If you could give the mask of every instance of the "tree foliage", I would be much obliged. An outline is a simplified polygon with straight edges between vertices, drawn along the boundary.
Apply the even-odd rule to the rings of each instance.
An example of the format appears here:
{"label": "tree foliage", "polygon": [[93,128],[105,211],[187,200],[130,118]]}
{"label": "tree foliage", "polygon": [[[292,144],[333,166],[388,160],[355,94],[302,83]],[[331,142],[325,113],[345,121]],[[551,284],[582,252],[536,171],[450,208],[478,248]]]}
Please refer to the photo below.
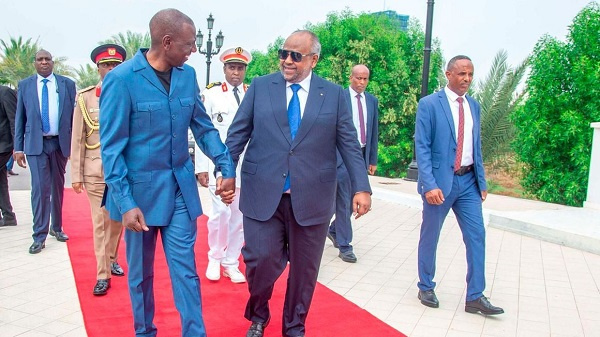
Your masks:
{"label": "tree foliage", "polygon": [[531,73],[526,83],[528,99],[512,116],[518,130],[514,147],[520,159],[526,164],[522,185],[527,191],[541,200],[569,205],[580,206],[585,198],[589,173],[590,151],[592,140],[592,130],[589,123],[600,121],[600,4],[591,2],[574,19],[573,23],[570,27],[566,43],[546,35],[536,44],[531,60]]}
{"label": "tree foliage", "polygon": [[523,77],[527,68],[527,59],[513,69],[506,63],[508,54],[504,50],[500,50],[495,57],[490,70],[486,78],[478,82],[475,87],[473,97],[481,104],[481,129],[483,160],[488,163],[499,157],[507,154],[511,151],[510,145],[514,138],[516,130],[514,124],[509,117],[522,102],[524,95],[524,91],[517,91],[517,88]]}
{"label": "tree foliage", "polygon": [[141,48],[149,48],[151,45],[151,40],[149,32],[143,33],[136,33],[128,30],[127,32],[123,33],[119,33],[106,40],[100,42],[100,44],[106,44],[108,43],[117,44],[125,48],[127,54],[126,57],[127,60],[133,57],[137,51]]}
{"label": "tree foliage", "polygon": [[100,81],[100,77],[98,73],[98,68],[88,64],[84,66],[80,65],[79,69],[75,69],[75,81],[79,90],[90,86],[95,85]]}
{"label": "tree foliage", "polygon": [[[16,38],[10,37],[8,41],[0,40],[0,83],[16,88],[19,81],[36,73],[34,62],[36,52],[42,48],[37,40],[33,42],[31,38],[25,40],[21,37]],[[54,72],[62,75],[69,76],[73,76],[73,69],[65,64],[66,57],[58,57],[54,56]]]}
{"label": "tree foliage", "polygon": [[[420,92],[424,43],[424,32],[417,22],[411,22],[407,31],[400,31],[394,20],[386,16],[367,14],[354,14],[350,11],[346,11],[330,13],[325,23],[309,24],[305,27],[314,32],[319,38],[322,45],[321,58],[314,71],[320,76],[346,87],[352,67],[357,64],[365,64],[371,70],[370,81],[367,90],[379,98],[379,149],[378,174],[394,177],[403,176],[411,159],[416,108]],[[247,74],[248,79],[278,70],[277,49],[283,45],[283,39],[279,38],[268,47],[267,53],[253,52],[253,61],[249,67]],[[439,88],[442,59],[439,43],[435,41],[432,49],[429,86],[429,92]]]}

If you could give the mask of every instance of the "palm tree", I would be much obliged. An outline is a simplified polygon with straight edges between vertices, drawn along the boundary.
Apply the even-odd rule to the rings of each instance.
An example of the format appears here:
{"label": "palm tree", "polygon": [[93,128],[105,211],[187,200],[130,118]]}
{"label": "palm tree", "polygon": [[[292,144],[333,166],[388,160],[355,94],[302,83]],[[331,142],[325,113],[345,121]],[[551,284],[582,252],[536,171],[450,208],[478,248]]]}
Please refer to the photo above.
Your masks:
{"label": "palm tree", "polygon": [[145,34],[137,33],[132,32],[128,30],[125,34],[123,33],[119,33],[104,41],[101,41],[100,44],[112,43],[120,45],[126,49],[127,55],[126,59],[130,59],[141,48],[148,48],[151,44],[151,40],[150,35],[147,31]]}
{"label": "palm tree", "polygon": [[34,60],[35,54],[40,48],[38,41],[32,42],[31,37],[24,42],[22,37],[15,38],[10,37],[9,41],[0,40],[0,81],[5,84],[7,84],[14,88],[16,88],[19,81],[35,73]]}
{"label": "palm tree", "polygon": [[[36,73],[34,62],[36,52],[42,49],[37,39],[34,43],[31,38],[24,41],[22,37],[15,38],[11,37],[8,41],[0,40],[0,83],[6,84],[14,88],[16,88],[19,81],[31,75]],[[73,76],[73,69],[69,66],[65,64],[66,57],[54,57],[54,72],[67,76]]]}
{"label": "palm tree", "polygon": [[75,74],[74,78],[78,88],[81,89],[91,86],[96,85],[100,81],[100,77],[97,69],[89,64],[86,64],[85,67],[80,65],[79,69],[75,69]]}
{"label": "palm tree", "polygon": [[479,81],[475,87],[473,96],[481,104],[481,128],[482,148],[483,158],[485,162],[490,162],[510,152],[510,143],[514,139],[515,131],[515,126],[509,119],[510,115],[522,101],[524,96],[524,90],[518,91],[518,87],[527,69],[527,59],[513,69],[507,65],[507,52],[501,49],[496,55],[490,71],[487,76],[483,81]]}

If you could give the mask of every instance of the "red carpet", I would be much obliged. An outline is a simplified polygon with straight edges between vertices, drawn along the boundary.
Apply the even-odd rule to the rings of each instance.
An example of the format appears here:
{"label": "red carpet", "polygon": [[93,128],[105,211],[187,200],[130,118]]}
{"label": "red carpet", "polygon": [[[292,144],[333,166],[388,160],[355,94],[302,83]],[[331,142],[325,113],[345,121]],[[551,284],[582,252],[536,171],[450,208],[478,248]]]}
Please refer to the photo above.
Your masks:
{"label": "red carpet", "polygon": [[[134,335],[131,309],[126,277],[112,277],[112,288],[106,296],[96,297],[92,295],[96,275],[95,271],[96,265],[93,249],[89,204],[85,194],[76,195],[71,189],[66,189],[64,199],[64,227],[69,236],[68,247],[88,337],[117,337]],[[206,216],[198,219],[198,237],[196,247],[196,261],[200,277],[204,319],[209,337],[227,337],[244,336],[249,324],[243,315],[248,293],[246,284],[236,285],[224,278],[217,282],[208,281],[204,275],[207,262]],[[312,337],[343,336],[371,336],[399,337],[404,335],[324,286],[318,284],[307,322],[307,334]],[[179,316],[175,308],[165,259],[160,241],[156,256],[155,273],[155,290],[156,306],[155,323],[161,336],[181,336]],[[281,316],[286,278],[284,274],[278,281],[270,304],[273,315],[271,322],[265,333],[265,337],[281,336]],[[122,241],[119,253],[119,262],[127,273],[124,241]]]}

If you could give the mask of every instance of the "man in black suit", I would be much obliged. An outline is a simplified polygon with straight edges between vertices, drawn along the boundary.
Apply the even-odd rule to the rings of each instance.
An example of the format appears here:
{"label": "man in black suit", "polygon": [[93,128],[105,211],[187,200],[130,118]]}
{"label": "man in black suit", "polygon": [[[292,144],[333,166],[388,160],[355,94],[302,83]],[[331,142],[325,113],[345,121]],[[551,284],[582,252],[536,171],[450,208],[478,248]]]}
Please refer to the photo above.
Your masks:
{"label": "man in black suit", "polygon": [[0,220],[0,226],[13,226],[17,225],[16,217],[11,204],[8,188],[7,169],[6,165],[13,152],[14,123],[16,106],[17,100],[15,91],[8,87],[4,86],[0,86],[0,209],[1,213]]}
{"label": "man in black suit", "polygon": [[242,152],[246,149],[241,169],[241,185],[240,208],[244,216],[243,221],[245,245],[242,252],[246,266],[246,274],[250,295],[244,316],[252,322],[246,337],[262,337],[270,318],[269,302],[275,282],[289,264],[289,272],[283,312],[282,336],[305,336],[305,324],[315,287],[329,222],[333,214],[336,183],[336,147],[348,169],[353,189],[353,208],[358,217],[367,213],[371,206],[370,188],[347,101],[346,92],[342,87],[322,79],[312,72],[318,61],[321,48],[318,38],[313,32],[303,30],[295,32],[288,37],[278,54],[281,72],[255,78],[247,91],[228,132],[226,143],[236,164]]}
{"label": "man in black suit", "polygon": [[[360,64],[353,67],[350,77],[350,87],[345,91],[349,96],[349,104],[354,125],[357,131],[357,138],[361,146],[365,168],[370,175],[374,175],[377,167],[378,133],[378,99],[365,91],[369,81],[370,71],[365,65]],[[351,245],[352,237],[352,226],[351,222],[352,206],[351,181],[344,163],[338,154],[336,205],[336,212],[335,219],[330,225],[327,237],[332,241],[335,248],[339,248],[339,256],[344,262],[354,263],[358,260]]]}
{"label": "man in black suit", "polygon": [[[33,243],[28,250],[32,254],[39,253],[45,246],[45,241],[48,233],[59,241],[64,242],[68,240],[68,236],[62,231],[62,206],[65,177],[65,166],[70,155],[72,130],[72,120],[75,96],[76,96],[75,83],[66,77],[53,73],[53,64],[52,55],[47,51],[42,49],[36,53],[34,63],[37,73],[19,82],[15,124],[14,159],[18,165],[25,168],[28,161],[31,173],[33,224]],[[50,219],[52,215],[52,224],[50,227]]]}

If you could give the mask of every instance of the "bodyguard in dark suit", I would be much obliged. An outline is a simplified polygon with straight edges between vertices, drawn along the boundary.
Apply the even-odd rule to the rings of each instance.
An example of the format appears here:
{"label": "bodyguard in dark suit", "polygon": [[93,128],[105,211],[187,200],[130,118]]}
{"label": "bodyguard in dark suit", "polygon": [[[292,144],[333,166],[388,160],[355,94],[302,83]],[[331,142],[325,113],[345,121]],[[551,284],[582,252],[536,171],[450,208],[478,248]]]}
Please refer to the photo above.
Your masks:
{"label": "bodyguard in dark suit", "polygon": [[[357,138],[361,146],[365,167],[370,176],[375,173],[377,166],[378,132],[378,99],[365,91],[369,81],[370,71],[365,65],[360,64],[353,67],[350,77],[350,86],[347,90],[353,122],[358,134]],[[357,261],[351,244],[352,238],[352,226],[351,222],[352,208],[352,199],[350,179],[346,167],[338,154],[336,205],[335,219],[329,227],[328,237],[333,243],[335,248],[339,248],[339,257],[346,262],[353,263]]]}
{"label": "bodyguard in dark suit", "polygon": [[[28,160],[31,172],[33,223],[33,243],[28,251],[32,254],[39,253],[45,246],[45,241],[48,233],[64,243],[69,238],[62,230],[62,205],[63,199],[65,166],[70,153],[73,109],[76,92],[75,83],[71,80],[61,75],[53,74],[53,64],[52,56],[47,50],[41,50],[36,53],[34,64],[37,74],[22,80],[18,86],[18,100],[16,113],[14,151],[14,158],[18,165],[25,168]],[[50,227],[50,217],[53,221]]]}
{"label": "bodyguard in dark suit", "polygon": [[7,163],[13,154],[13,146],[15,114],[17,99],[15,91],[8,87],[4,86],[0,86],[0,209],[1,213],[0,220],[0,226],[13,226],[17,225],[16,217],[11,204],[8,186],[7,171]]}
{"label": "bodyguard in dark suit", "polygon": [[354,210],[358,218],[369,211],[371,203],[369,184],[347,101],[347,91],[311,73],[318,61],[321,47],[316,35],[308,31],[297,31],[288,37],[279,53],[281,73],[276,73],[254,79],[241,104],[228,133],[226,142],[236,163],[247,144],[241,170],[241,191],[240,208],[244,216],[244,232],[245,244],[243,252],[250,295],[244,316],[252,322],[246,336],[261,337],[271,315],[268,302],[271,297],[274,284],[289,263],[289,273],[284,305],[282,335],[287,336],[304,336],[306,319],[315,287],[329,222],[333,214],[336,183],[336,146],[347,167],[352,184]]}
{"label": "bodyguard in dark suit", "polygon": [[434,291],[435,286],[434,282],[437,246],[442,225],[450,209],[454,211],[461,230],[466,248],[467,264],[467,289],[465,311],[472,313],[480,312],[486,315],[500,314],[504,312],[502,308],[493,306],[483,294],[485,287],[485,231],[482,212],[482,203],[488,196],[481,150],[480,123],[480,106],[475,100],[466,94],[472,82],[474,69],[472,62],[467,56],[459,55],[449,61],[446,72],[448,84],[444,89],[421,99],[417,109],[415,140],[419,174],[418,181],[418,190],[423,200],[423,214],[418,251],[419,292],[418,297],[423,305],[438,308],[439,302]]}

